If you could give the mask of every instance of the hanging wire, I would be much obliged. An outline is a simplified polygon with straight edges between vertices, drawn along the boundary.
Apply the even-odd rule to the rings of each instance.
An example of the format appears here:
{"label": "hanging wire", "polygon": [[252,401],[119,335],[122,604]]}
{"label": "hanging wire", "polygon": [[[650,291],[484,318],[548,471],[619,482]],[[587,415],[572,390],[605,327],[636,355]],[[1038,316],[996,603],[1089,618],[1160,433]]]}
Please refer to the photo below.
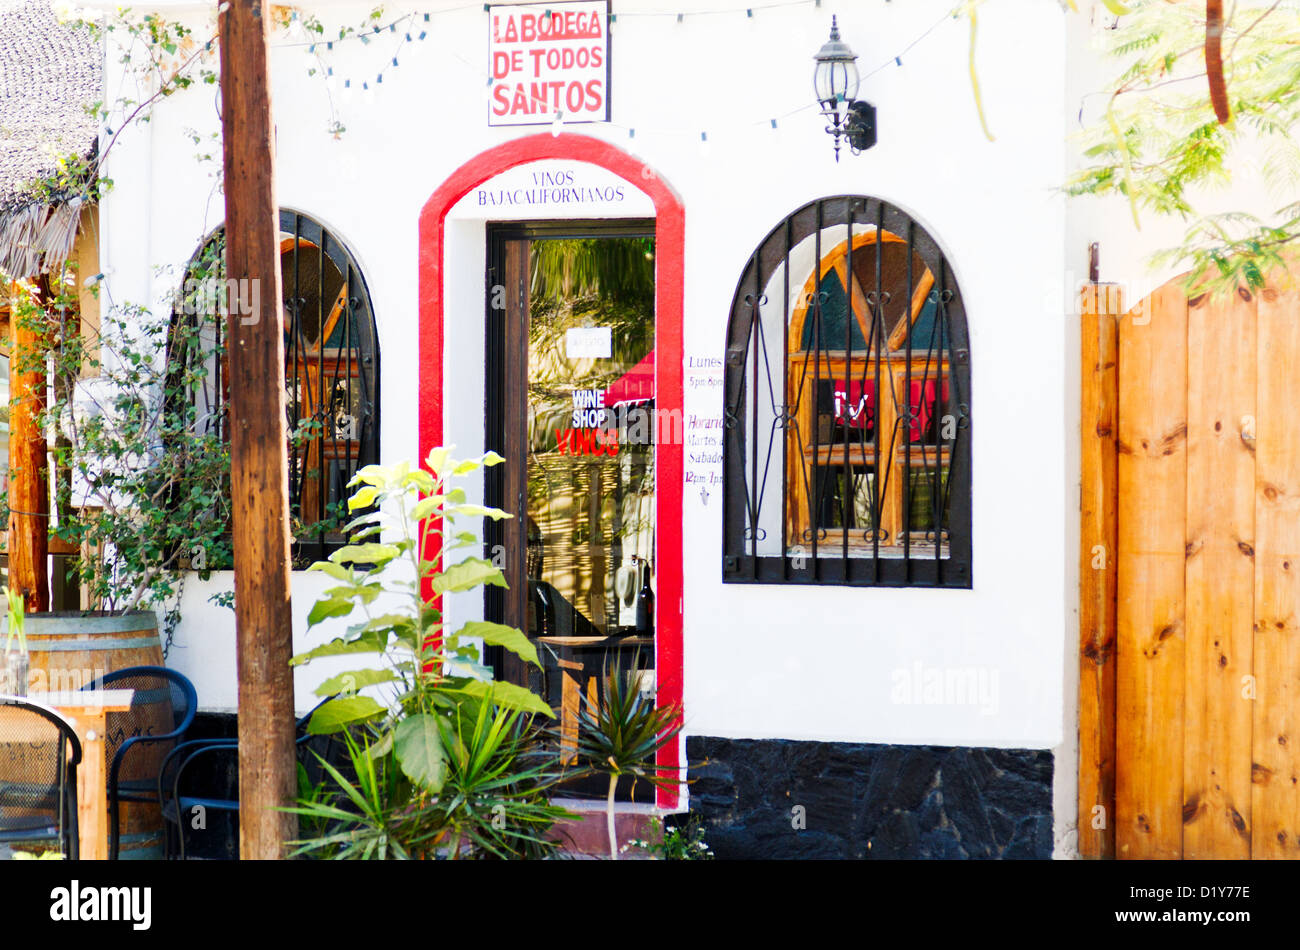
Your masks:
{"label": "hanging wire", "polygon": [[[680,24],[688,17],[744,14],[747,19],[754,18],[756,12],[808,6],[820,8],[820,0],[781,0],[775,3],[690,11],[655,10],[625,11],[609,15],[610,25],[616,23],[618,17],[658,18],[671,19]],[[653,128],[625,126],[611,122],[603,124],[627,133],[629,138],[636,138],[637,129],[661,135],[700,136],[706,142],[708,133],[765,126],[778,131],[780,121],[820,108],[817,103],[807,103],[780,114],[701,131],[697,128]],[[397,34],[399,26],[411,21],[430,22],[431,13],[411,12],[384,24],[371,26],[369,31],[359,30],[337,40],[314,40],[270,44],[275,48],[307,47],[319,59],[318,47],[323,44],[332,51],[335,42],[358,39],[367,45],[373,36],[386,32]],[[937,30],[945,22],[958,16],[962,7],[958,4],[947,11],[897,53],[883,60],[880,65],[861,76],[864,81],[891,66],[901,69],[903,57]],[[493,76],[452,49],[448,49],[447,54],[481,76],[488,88],[495,84]],[[438,16],[481,8],[484,13],[491,11],[492,4],[472,3],[437,11]],[[528,98],[537,113],[550,114],[550,101],[527,94]],[[414,41],[408,28],[404,28],[396,46]],[[387,58],[395,69],[398,65],[396,48]],[[344,80],[343,88],[352,88],[351,78]],[[383,83],[383,73],[378,72],[375,84]],[[422,30],[417,37],[423,41],[428,33]],[[362,89],[369,90],[369,83],[362,81]],[[324,74],[333,76],[333,69],[323,70]]]}

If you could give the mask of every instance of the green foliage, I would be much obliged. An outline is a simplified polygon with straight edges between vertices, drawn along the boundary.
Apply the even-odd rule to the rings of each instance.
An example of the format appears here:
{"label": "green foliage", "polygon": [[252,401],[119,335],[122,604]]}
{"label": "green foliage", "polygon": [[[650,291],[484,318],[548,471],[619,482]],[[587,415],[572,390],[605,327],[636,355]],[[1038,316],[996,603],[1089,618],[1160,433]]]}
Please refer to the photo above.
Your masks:
{"label": "green foliage", "polygon": [[623,303],[645,304],[654,302],[654,238],[639,238],[619,240],[589,238],[585,239],[553,239],[533,242],[530,258],[532,294],[537,298],[552,299],[596,294]]}
{"label": "green foliage", "polygon": [[652,822],[652,831],[648,839],[632,839],[624,845],[622,851],[638,850],[658,860],[712,860],[715,856],[705,841],[703,823],[699,813],[691,813],[686,823],[667,826],[661,819],[655,818]]}
{"label": "green foliage", "polygon": [[584,694],[579,716],[580,728],[578,742],[579,754],[593,770],[618,778],[626,775],[645,780],[658,787],[673,787],[679,782],[674,770],[666,770],[654,763],[658,751],[675,740],[682,727],[680,706],[657,706],[653,696],[640,690],[634,676],[607,669],[604,678],[603,696],[594,704]]}
{"label": "green foliage", "polygon": [[[1088,164],[1066,184],[1070,195],[1118,195],[1127,201],[1136,224],[1144,213],[1182,218],[1188,224],[1182,242],[1157,254],[1153,263],[1187,269],[1188,287],[1224,295],[1237,287],[1260,288],[1271,269],[1285,266],[1288,250],[1300,234],[1300,208],[1293,199],[1300,182],[1300,150],[1292,140],[1292,131],[1300,122],[1300,11],[1290,4],[1240,3],[1229,8],[1223,35],[1225,76],[1233,120],[1220,126],[1210,105],[1203,50],[1206,32],[1205,5],[1139,0],[1109,35],[1111,52],[1123,65],[1110,87],[1105,117],[1083,135],[1082,148]],[[1271,215],[1205,213],[1202,208],[1211,192],[1241,180],[1245,174],[1259,177],[1275,197],[1277,208]]]}
{"label": "green foliage", "polygon": [[25,606],[21,593],[5,585],[3,589],[7,614],[7,631],[5,645],[5,653],[11,652],[15,640],[18,645],[18,652],[27,654],[27,648],[25,634]]}
{"label": "green foliage", "polygon": [[39,422],[48,431],[58,432],[53,451],[57,520],[55,535],[86,553],[74,563],[96,610],[162,609],[168,634],[178,618],[176,607],[186,570],[195,569],[204,577],[230,566],[229,515],[229,449],[222,435],[224,407],[209,408],[192,397],[222,353],[211,341],[211,326],[201,318],[174,321],[137,306],[105,307],[98,329],[81,325],[76,318],[75,276],[70,272],[53,282],[54,293],[43,299],[32,293],[20,298],[13,318],[44,341],[44,350],[20,354],[15,372],[52,369],[53,395]]}
{"label": "green foliage", "polygon": [[444,449],[434,449],[419,470],[405,465],[363,467],[353,479],[351,543],[311,568],[339,582],[325,590],[308,615],[311,629],[332,618],[354,618],[345,633],[294,657],[295,666],[329,656],[365,655],[367,665],[330,678],[317,692],[331,698],[317,709],[308,727],[312,733],[343,735],[351,762],[348,774],[322,760],[330,780],[300,798],[296,812],[322,829],[298,843],[300,853],[342,858],[542,856],[556,846],[544,837],[551,824],[568,813],[547,803],[546,792],[560,777],[557,758],[533,718],[554,716],[550,708],[528,688],[494,681],[491,670],[479,664],[479,642],[501,647],[538,666],[537,650],[517,628],[475,620],[448,630],[437,605],[438,595],[506,584],[502,572],[488,560],[471,556],[452,562],[448,556],[480,543],[462,522],[509,517],[502,511],[467,502],[465,492],[450,481],[503,461],[496,453],[458,462]]}
{"label": "green foliage", "polygon": [[594,703],[582,695],[579,719],[578,752],[580,760],[592,771],[608,776],[606,807],[607,829],[611,859],[617,859],[619,853],[615,826],[614,797],[620,777],[631,776],[633,781],[644,779],[657,788],[675,787],[681,781],[675,769],[661,767],[655,762],[658,751],[675,741],[682,727],[682,710],[679,705],[657,707],[653,696],[643,693],[630,675],[606,668],[601,699]]}

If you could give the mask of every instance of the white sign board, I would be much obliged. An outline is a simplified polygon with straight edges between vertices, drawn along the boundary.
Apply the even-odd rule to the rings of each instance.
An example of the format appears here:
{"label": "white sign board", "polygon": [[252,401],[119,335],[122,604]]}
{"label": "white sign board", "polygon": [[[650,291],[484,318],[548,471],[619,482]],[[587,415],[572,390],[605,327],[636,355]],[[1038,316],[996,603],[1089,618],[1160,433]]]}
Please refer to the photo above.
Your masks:
{"label": "white sign board", "polygon": [[470,191],[456,204],[450,216],[459,219],[476,218],[490,220],[544,220],[566,218],[654,218],[656,213],[653,201],[635,184],[601,167],[570,159],[550,159],[517,166],[489,179]]}
{"label": "white sign board", "polygon": [[610,327],[580,327],[566,329],[566,358],[571,359],[588,358],[607,359],[612,358],[612,331]]}
{"label": "white sign board", "polygon": [[551,124],[559,117],[563,122],[600,122],[609,120],[609,0],[585,0],[581,2],[562,2],[516,5],[492,5],[489,9],[489,61],[491,80],[489,126]]}

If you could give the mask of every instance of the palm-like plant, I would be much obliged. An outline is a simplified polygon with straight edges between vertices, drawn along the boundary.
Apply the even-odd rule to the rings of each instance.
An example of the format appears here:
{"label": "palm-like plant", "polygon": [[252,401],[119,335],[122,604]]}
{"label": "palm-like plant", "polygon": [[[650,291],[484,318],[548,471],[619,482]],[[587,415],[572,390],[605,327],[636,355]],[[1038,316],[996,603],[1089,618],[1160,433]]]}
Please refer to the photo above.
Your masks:
{"label": "palm-like plant", "polygon": [[449,840],[448,853],[451,858],[459,857],[463,844],[469,844],[471,854],[501,858],[542,857],[554,851],[559,844],[544,835],[557,820],[573,816],[564,809],[549,804],[546,795],[559,778],[553,754],[541,748],[531,715],[495,706],[489,696],[479,703],[461,703],[453,726],[448,720],[438,720],[446,753],[446,777],[435,807]]}
{"label": "palm-like plant", "polygon": [[371,725],[343,733],[350,759],[350,777],[317,755],[330,783],[302,790],[297,807],[288,808],[310,824],[310,836],[299,842],[296,854],[311,854],[338,859],[403,859],[445,855],[449,860],[467,856],[500,858],[545,857],[559,846],[545,834],[557,820],[575,816],[547,802],[547,793],[560,776],[553,768],[554,755],[540,747],[531,715],[497,706],[488,695],[482,701],[468,700],[459,704],[450,718],[437,721],[445,756],[441,788],[436,794],[405,777],[383,745],[370,742]]}
{"label": "palm-like plant", "polygon": [[338,859],[409,859],[436,845],[443,829],[435,824],[419,821],[419,808],[412,808],[412,785],[398,769],[391,755],[377,754],[366,727],[359,727],[356,739],[351,731],[342,733],[349,754],[351,778],[317,754],[321,766],[333,784],[332,790],[323,784],[313,788],[302,788],[299,804],[284,810],[297,814],[312,831],[308,838],[290,843],[297,846],[293,856],[313,855]]}
{"label": "palm-like plant", "polygon": [[633,780],[644,779],[657,788],[672,787],[680,781],[675,769],[660,766],[654,761],[660,749],[675,741],[682,728],[682,708],[678,705],[656,706],[653,696],[643,693],[633,682],[634,678],[607,667],[604,676],[603,696],[594,704],[582,695],[579,722],[578,753],[592,770],[608,776],[606,817],[611,859],[617,860],[618,850],[615,821],[614,798],[618,780],[628,774]]}

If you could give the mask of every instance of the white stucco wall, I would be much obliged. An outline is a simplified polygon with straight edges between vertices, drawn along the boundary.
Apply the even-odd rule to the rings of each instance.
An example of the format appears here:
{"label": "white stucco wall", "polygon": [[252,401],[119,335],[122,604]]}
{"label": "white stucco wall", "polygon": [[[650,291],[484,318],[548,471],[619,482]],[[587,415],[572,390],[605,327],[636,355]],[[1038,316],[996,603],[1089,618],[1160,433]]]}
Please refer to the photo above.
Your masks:
{"label": "white stucco wall", "polygon": [[[684,518],[685,701],[688,733],[721,736],[1055,748],[1075,725],[1065,712],[1073,557],[1068,523],[1077,503],[1066,466],[1075,432],[1067,423],[1070,357],[1065,207],[1056,193],[1066,166],[1065,17],[1056,5],[1036,0],[1004,0],[981,8],[978,67],[993,143],[981,132],[967,71],[967,24],[942,18],[950,0],[843,2],[684,18],[632,17],[661,5],[615,1],[611,81],[613,125],[585,124],[572,130],[606,139],[639,157],[681,195],[686,211],[685,350],[688,357],[720,358],[734,284],[754,247],[786,214],[816,197],[845,193],[873,194],[906,209],[939,240],[956,272],[967,310],[972,364],[974,588],[966,591],[759,587],[721,584],[721,499],[686,492]],[[422,205],[451,172],[486,148],[539,129],[487,127],[487,19],[481,10],[447,2],[422,5],[435,12],[425,41],[399,45],[400,69],[390,69],[391,41],[338,43],[328,57],[337,77],[368,75],[388,64],[382,85],[339,104],[342,137],[328,135],[329,105],[322,77],[307,75],[310,57],[278,36],[273,55],[279,203],[313,215],[348,244],[366,277],[378,324],[382,369],[381,453],[385,462],[414,458],[417,450],[417,221]],[[114,148],[108,173],[117,184],[104,203],[108,279],[114,298],[163,300],[203,235],[221,221],[221,198],[184,130],[214,131],[219,125],[212,86],[177,93]],[[447,432],[463,452],[481,442],[483,218],[455,213],[448,221]],[[879,109],[880,145],[835,163],[823,121],[809,105],[813,54],[824,41],[833,12],[867,74],[860,94]],[[232,613],[205,603],[210,587],[188,586],[183,621],[170,661],[195,679],[205,708],[235,706]],[[995,689],[985,705],[900,703],[892,695],[897,670],[909,676],[921,671],[978,670]],[[688,385],[685,415],[719,416],[719,390]],[[299,641],[318,579],[294,576],[294,614]],[[339,2],[317,10],[326,25],[360,22],[369,8]],[[303,670],[298,680],[298,706],[309,707],[316,670]],[[710,10],[719,4],[682,0],[673,11]],[[894,66],[891,58],[937,22],[937,26]],[[480,607],[458,599],[449,608],[463,618]],[[402,12],[390,4],[384,23]]]}

